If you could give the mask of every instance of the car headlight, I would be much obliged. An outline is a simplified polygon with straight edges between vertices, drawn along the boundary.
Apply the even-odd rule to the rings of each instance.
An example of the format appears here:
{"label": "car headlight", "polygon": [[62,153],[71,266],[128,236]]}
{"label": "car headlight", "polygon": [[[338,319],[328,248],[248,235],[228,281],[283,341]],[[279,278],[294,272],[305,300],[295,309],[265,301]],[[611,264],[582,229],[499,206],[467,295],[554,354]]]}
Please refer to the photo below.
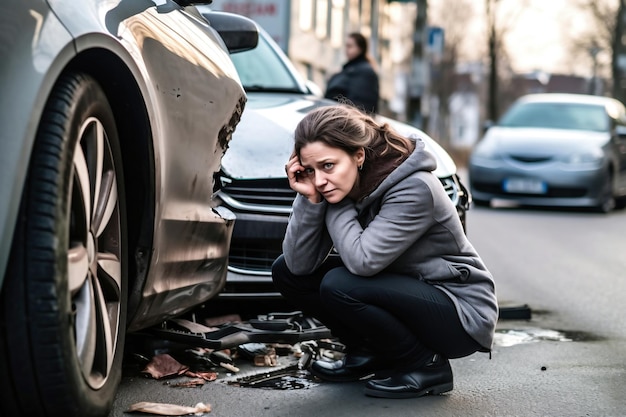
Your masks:
{"label": "car headlight", "polygon": [[497,158],[497,154],[494,149],[493,147],[482,146],[478,146],[474,151],[472,155],[473,157],[483,159],[495,159]]}
{"label": "car headlight", "polygon": [[500,163],[501,156],[495,149],[493,146],[480,145],[475,148],[471,155],[470,160],[471,165],[478,166],[485,168],[493,168],[497,167]]}
{"label": "car headlight", "polygon": [[577,152],[566,155],[563,159],[563,162],[574,165],[581,164],[600,164],[603,160],[604,154],[600,148],[594,148],[596,149],[587,150],[583,152]]}

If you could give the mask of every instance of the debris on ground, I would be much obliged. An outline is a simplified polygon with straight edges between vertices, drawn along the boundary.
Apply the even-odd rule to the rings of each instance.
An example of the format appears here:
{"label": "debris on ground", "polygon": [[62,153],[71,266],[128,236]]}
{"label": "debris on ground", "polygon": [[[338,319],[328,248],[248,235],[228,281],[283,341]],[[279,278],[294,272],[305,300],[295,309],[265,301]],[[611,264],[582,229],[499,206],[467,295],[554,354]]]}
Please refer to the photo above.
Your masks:
{"label": "debris on ground", "polygon": [[256,355],[254,358],[254,366],[266,366],[271,367],[276,366],[277,362],[277,357],[275,349],[272,347],[268,347],[266,354]]}
{"label": "debris on ground", "polygon": [[192,407],[164,403],[144,402],[140,402],[130,406],[126,412],[130,413],[133,412],[137,412],[160,415],[169,416],[200,415],[211,412],[211,408],[210,404],[199,403]]}
{"label": "debris on ground", "polygon": [[217,373],[215,372],[208,372],[204,371],[204,372],[199,371],[193,372],[195,371],[187,371],[184,375],[190,377],[195,378],[199,378],[209,382],[217,379]]}
{"label": "debris on ground", "polygon": [[237,346],[237,352],[239,357],[252,360],[255,366],[263,367],[264,366],[272,367],[277,365],[277,355],[276,348],[270,344],[260,343],[247,343]]}
{"label": "debris on ground", "polygon": [[182,375],[190,368],[184,365],[183,365],[167,353],[155,355],[142,372],[149,375],[158,380],[163,378]]}
{"label": "debris on ground", "polygon": [[194,388],[203,386],[206,382],[205,380],[201,378],[196,378],[198,379],[193,379],[176,383],[168,384],[170,383],[166,384],[176,388]]}
{"label": "debris on ground", "polygon": [[[156,379],[183,377],[189,378],[165,382],[166,385],[178,388],[202,388],[207,382],[217,380],[221,373],[220,368],[227,370],[222,382],[238,382],[240,386],[250,386],[285,389],[298,389],[312,386],[307,369],[312,361],[322,357],[339,359],[344,353],[344,346],[330,339],[328,330],[312,319],[304,317],[301,312],[272,313],[242,325],[240,318],[237,314],[206,319],[200,324],[194,315],[191,320],[177,318],[169,320],[148,334],[136,346],[141,349],[134,352],[134,357],[141,359],[144,374]],[[302,331],[311,339],[298,340]],[[265,370],[251,370],[250,366],[257,368],[272,368]],[[275,335],[277,341],[273,343],[268,342]],[[217,343],[226,338],[226,343]],[[239,345],[233,342],[242,339]],[[245,370],[240,374],[240,365]],[[250,328],[246,327],[249,323],[254,325]]]}

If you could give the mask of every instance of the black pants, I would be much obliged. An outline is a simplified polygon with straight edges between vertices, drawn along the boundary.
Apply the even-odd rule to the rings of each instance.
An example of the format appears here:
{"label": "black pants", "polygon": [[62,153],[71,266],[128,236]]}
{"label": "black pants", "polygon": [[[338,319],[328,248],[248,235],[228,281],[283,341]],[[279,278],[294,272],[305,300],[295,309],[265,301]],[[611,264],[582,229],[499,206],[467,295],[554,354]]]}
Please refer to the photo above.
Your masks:
{"label": "black pants", "polygon": [[358,276],[351,273],[344,267],[339,257],[330,257],[315,273],[305,276],[291,274],[282,255],[273,264],[272,271],[274,284],[287,300],[307,315],[317,318],[331,330],[332,334],[340,339],[348,348],[365,349],[390,360],[394,368],[403,369],[418,367],[426,363],[436,352],[448,358],[465,357],[483,348],[464,331],[452,300],[441,290],[416,278],[390,273],[382,273],[369,277]]}

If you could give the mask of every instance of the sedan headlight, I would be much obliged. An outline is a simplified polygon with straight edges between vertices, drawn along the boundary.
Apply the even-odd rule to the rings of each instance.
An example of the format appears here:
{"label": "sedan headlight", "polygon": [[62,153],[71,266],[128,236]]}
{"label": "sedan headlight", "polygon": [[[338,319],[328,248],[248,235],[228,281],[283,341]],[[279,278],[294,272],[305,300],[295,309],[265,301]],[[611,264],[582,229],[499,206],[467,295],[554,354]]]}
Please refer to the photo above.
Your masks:
{"label": "sedan headlight", "polygon": [[581,152],[577,152],[566,155],[563,159],[563,162],[574,165],[585,164],[599,164],[603,161],[604,155],[601,149],[595,148]]}
{"label": "sedan headlight", "polygon": [[500,154],[498,151],[495,141],[487,138],[484,138],[477,144],[472,153],[472,158],[476,158],[482,160],[493,160],[500,159]]}
{"label": "sedan headlight", "polygon": [[477,167],[487,168],[492,169],[496,168],[500,165],[501,155],[497,152],[493,146],[490,146],[483,143],[476,147],[472,153],[470,159],[470,164]]}
{"label": "sedan headlight", "polygon": [[476,158],[489,160],[496,159],[497,159],[497,154],[492,147],[478,147],[473,153],[472,157]]}

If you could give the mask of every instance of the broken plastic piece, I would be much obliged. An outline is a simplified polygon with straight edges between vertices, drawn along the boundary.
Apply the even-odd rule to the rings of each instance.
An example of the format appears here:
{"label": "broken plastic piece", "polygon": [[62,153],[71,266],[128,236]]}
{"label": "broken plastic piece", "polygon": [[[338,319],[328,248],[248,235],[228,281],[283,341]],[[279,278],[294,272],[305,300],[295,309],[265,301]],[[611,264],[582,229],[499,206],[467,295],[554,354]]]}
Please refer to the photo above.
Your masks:
{"label": "broken plastic piece", "polygon": [[268,366],[272,367],[277,365],[277,357],[275,349],[271,347],[268,347],[267,351],[263,354],[256,355],[254,358],[254,366]]}
{"label": "broken plastic piece", "polygon": [[[318,321],[312,318],[303,317],[301,312],[293,312],[289,313],[273,313],[248,323],[232,324],[222,327],[217,330],[197,333],[183,328],[180,323],[168,321],[159,326],[147,330],[154,336],[174,342],[196,347],[203,347],[218,350],[235,347],[242,344],[251,343],[287,343],[291,344],[306,340],[317,340],[331,337],[330,330]],[[173,323],[175,326],[167,326]]]}

